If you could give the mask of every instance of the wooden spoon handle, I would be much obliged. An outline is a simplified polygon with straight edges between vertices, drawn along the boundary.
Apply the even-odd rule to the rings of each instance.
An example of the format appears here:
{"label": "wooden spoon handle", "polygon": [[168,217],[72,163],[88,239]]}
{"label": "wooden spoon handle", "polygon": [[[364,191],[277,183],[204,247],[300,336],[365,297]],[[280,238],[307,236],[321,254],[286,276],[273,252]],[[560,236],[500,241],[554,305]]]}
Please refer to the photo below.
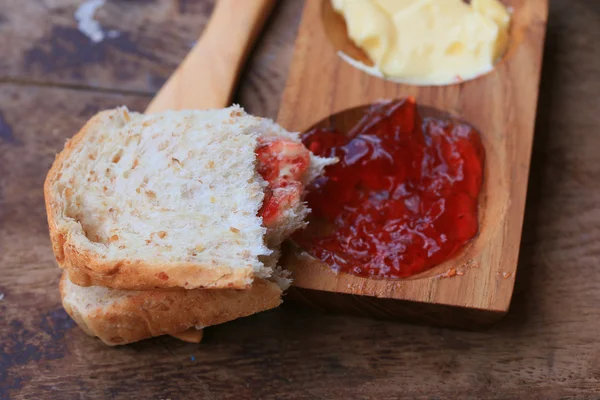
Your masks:
{"label": "wooden spoon handle", "polygon": [[228,106],[240,71],[251,48],[274,6],[276,0],[218,0],[212,15],[203,33],[197,43],[174,73],[160,90],[147,108],[146,113],[152,113],[168,110],[220,108]]}

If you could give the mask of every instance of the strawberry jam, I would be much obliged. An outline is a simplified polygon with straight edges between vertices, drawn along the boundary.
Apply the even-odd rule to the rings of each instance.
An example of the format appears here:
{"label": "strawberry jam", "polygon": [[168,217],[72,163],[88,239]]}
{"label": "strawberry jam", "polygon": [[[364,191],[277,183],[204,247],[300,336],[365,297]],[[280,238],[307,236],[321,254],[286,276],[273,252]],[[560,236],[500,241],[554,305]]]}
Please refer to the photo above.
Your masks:
{"label": "strawberry jam", "polygon": [[300,203],[303,189],[300,179],[309,167],[310,161],[310,153],[302,144],[282,139],[269,139],[260,138],[256,151],[257,159],[257,171],[267,183],[263,205],[258,215],[262,217],[264,226],[270,228],[275,226],[285,210],[293,208],[295,204]]}
{"label": "strawberry jam", "polygon": [[328,167],[325,176],[316,180],[311,186],[307,199],[312,214],[309,229],[296,233],[294,240],[315,257],[330,265],[334,270],[365,277],[384,278],[404,278],[424,271],[456,255],[478,232],[478,199],[482,182],[484,151],[479,134],[470,125],[450,119],[420,118],[414,99],[401,100],[374,105],[350,132],[340,132],[330,129],[313,129],[303,135],[303,143],[315,154],[328,157],[335,156],[340,160],[338,164]]}

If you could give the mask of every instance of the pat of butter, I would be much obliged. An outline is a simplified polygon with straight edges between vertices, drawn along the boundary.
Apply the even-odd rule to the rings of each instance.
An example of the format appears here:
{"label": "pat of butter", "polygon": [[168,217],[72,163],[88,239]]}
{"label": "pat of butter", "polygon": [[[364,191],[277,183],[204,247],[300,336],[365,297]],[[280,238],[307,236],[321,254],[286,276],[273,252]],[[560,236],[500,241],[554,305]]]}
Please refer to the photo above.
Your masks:
{"label": "pat of butter", "polygon": [[475,77],[491,70],[494,64],[505,52],[508,42],[508,31],[510,23],[510,13],[498,0],[472,0],[470,5],[461,0],[331,0],[335,10],[344,16],[347,24],[348,34],[352,41],[366,52],[377,68],[384,76],[404,82],[418,84],[447,84]]}

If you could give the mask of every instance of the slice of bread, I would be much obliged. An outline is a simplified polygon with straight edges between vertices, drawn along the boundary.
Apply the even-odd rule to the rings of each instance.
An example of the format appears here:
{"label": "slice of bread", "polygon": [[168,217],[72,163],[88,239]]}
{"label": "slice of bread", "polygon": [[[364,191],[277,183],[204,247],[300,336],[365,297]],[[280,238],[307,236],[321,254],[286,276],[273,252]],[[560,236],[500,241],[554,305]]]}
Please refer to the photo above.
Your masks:
{"label": "slice of bread", "polygon": [[[298,134],[289,132],[269,120],[248,115],[238,106],[221,110],[167,112],[150,115],[134,113],[122,108],[102,112],[93,117],[66,145],[55,161],[47,177],[44,188],[52,246],[59,266],[68,271],[71,280],[79,286],[96,285],[129,290],[151,290],[157,288],[248,288],[255,278],[266,279],[272,275],[274,269],[261,261],[293,231],[304,226],[304,218],[308,211],[302,200],[284,210],[285,218],[279,218],[276,226],[265,228],[259,214],[267,184],[256,170],[256,150],[258,139],[280,138],[299,143]],[[320,174],[325,166],[335,161],[310,154],[310,166],[301,179],[305,185]]]}
{"label": "slice of bread", "polygon": [[168,334],[175,336],[193,327],[201,328],[226,322],[276,307],[281,303],[282,288],[276,283],[260,279],[256,279],[250,288],[243,290],[230,289],[208,290],[201,289],[172,291],[126,291],[95,286],[83,287],[74,285],[64,271],[60,283],[60,293],[65,310],[88,335],[96,336],[109,345],[118,345],[130,343],[152,337]]}

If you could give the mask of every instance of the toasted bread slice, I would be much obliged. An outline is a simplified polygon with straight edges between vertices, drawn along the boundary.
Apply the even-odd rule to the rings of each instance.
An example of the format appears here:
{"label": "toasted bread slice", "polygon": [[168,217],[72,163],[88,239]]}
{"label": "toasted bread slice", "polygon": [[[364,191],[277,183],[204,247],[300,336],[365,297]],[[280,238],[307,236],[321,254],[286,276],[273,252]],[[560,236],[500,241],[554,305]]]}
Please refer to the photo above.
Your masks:
{"label": "toasted bread slice", "polygon": [[243,290],[230,289],[210,290],[200,289],[172,291],[126,291],[95,286],[83,287],[76,285],[69,280],[67,273],[64,271],[60,283],[60,293],[65,310],[88,335],[96,336],[109,345],[118,345],[130,343],[148,338],[167,334],[175,336],[191,328],[201,328],[222,323],[276,307],[281,303],[282,288],[276,283],[260,279],[255,280],[250,288]]}
{"label": "toasted bread slice", "polygon": [[[70,280],[81,286],[96,285],[128,290],[152,290],[158,288],[248,288],[255,278],[268,279],[274,270],[261,261],[292,232],[303,226],[308,210],[300,198],[288,204],[267,230],[259,214],[268,184],[257,171],[256,149],[259,142],[283,140],[287,143],[300,143],[298,135],[286,131],[272,121],[247,115],[241,108],[235,106],[221,110],[168,112],[150,115],[130,113],[125,107],[98,113],[66,145],[49,172],[44,188],[51,240],[58,265],[69,272]],[[335,161],[310,155],[310,164],[299,179],[301,186],[318,176],[326,165]]]}

